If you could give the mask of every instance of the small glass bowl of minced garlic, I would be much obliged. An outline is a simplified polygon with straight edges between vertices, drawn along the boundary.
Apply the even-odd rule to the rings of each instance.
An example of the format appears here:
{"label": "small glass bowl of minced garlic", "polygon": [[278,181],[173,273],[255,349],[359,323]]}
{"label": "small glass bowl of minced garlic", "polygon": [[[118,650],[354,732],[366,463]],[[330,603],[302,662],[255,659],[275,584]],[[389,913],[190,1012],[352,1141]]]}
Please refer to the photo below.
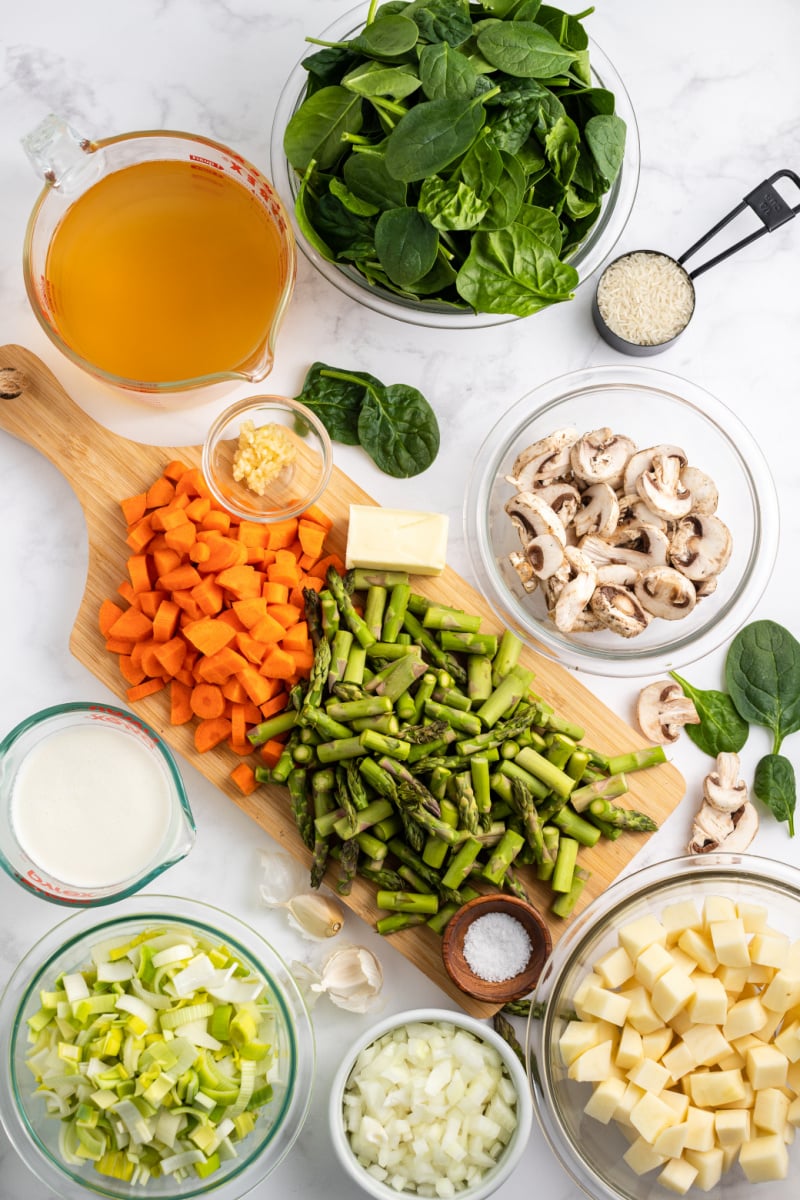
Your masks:
{"label": "small glass bowl of minced garlic", "polygon": [[271,395],[260,395],[239,401],[221,413],[209,430],[203,449],[202,469],[207,484],[215,499],[239,519],[263,523],[273,523],[298,516],[319,500],[329,481],[333,463],[331,443],[327,431],[316,415],[295,399]]}

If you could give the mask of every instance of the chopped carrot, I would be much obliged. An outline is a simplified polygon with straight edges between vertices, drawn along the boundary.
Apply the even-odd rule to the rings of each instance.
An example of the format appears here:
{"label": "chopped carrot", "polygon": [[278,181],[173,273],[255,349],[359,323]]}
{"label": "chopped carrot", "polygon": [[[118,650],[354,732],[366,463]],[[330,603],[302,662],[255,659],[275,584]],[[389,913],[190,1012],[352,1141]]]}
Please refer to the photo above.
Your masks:
{"label": "chopped carrot", "polygon": [[204,617],[199,620],[190,623],[184,627],[183,633],[196,648],[204,655],[211,656],[229,644],[235,636],[235,632],[230,626],[215,618],[209,617]]}
{"label": "chopped carrot", "polygon": [[346,571],[345,563],[339,555],[332,553],[318,560],[315,566],[315,574],[323,578],[329,567],[333,566],[340,575],[344,575]]}
{"label": "chopped carrot", "polygon": [[191,562],[198,564],[207,562],[211,556],[211,548],[208,543],[195,541],[188,552],[188,556]]}
{"label": "chopped carrot", "polygon": [[98,622],[100,631],[104,638],[108,637],[111,628],[117,619],[123,615],[123,608],[110,599],[105,599],[101,604],[98,616]]}
{"label": "chopped carrot", "polygon": [[162,476],[151,485],[147,492],[147,508],[156,508],[168,504],[175,494],[175,486],[172,481],[167,478]]}
{"label": "chopped carrot", "polygon": [[212,502],[209,496],[198,496],[190,500],[185,511],[190,520],[196,523],[200,523],[210,510]]}
{"label": "chopped carrot", "polygon": [[235,643],[238,650],[252,663],[256,665],[260,664],[264,656],[265,650],[265,644],[245,631],[241,631],[236,633]]}
{"label": "chopped carrot", "polygon": [[195,728],[194,739],[195,747],[198,752],[204,753],[214,748],[230,736],[230,720],[224,717],[209,718],[200,720]]}
{"label": "chopped carrot", "polygon": [[263,597],[257,596],[233,601],[231,608],[244,626],[249,630],[266,616],[267,602]]}
{"label": "chopped carrot", "polygon": [[219,571],[216,578],[217,583],[235,596],[238,600],[259,597],[261,592],[263,576],[252,567],[246,564],[240,564]]}
{"label": "chopped carrot", "polygon": [[200,468],[190,468],[182,474],[175,486],[176,494],[182,494],[186,493],[193,497],[210,497],[210,493],[201,472]]}
{"label": "chopped carrot", "polygon": [[272,716],[285,711],[288,701],[288,697],[286,692],[281,691],[260,705],[262,719],[267,719]]}
{"label": "chopped carrot", "polygon": [[241,683],[232,675],[221,685],[224,697],[231,703],[244,706],[248,699],[247,693]]}
{"label": "chopped carrot", "polygon": [[[287,679],[295,673],[295,662],[291,654],[275,645],[267,654],[262,665],[266,673],[278,679]],[[238,677],[241,678],[241,672]]]}
{"label": "chopped carrot", "polygon": [[278,761],[284,749],[283,743],[275,739],[271,739],[259,747],[259,756],[267,767],[274,767]]}
{"label": "chopped carrot", "polygon": [[289,550],[279,550],[276,554],[276,561],[266,567],[268,581],[282,583],[291,588],[299,582],[300,572],[296,557]]}
{"label": "chopped carrot", "polygon": [[148,677],[153,678],[163,678],[166,674],[157,653],[163,644],[157,643],[152,639],[148,639],[141,647],[140,653],[137,657],[137,661]]}
{"label": "chopped carrot", "polygon": [[272,644],[281,641],[286,631],[286,626],[273,615],[266,613],[249,631],[254,638],[265,644]]}
{"label": "chopped carrot", "polygon": [[121,638],[136,642],[141,641],[150,636],[152,631],[152,621],[146,616],[134,608],[129,608],[122,613],[109,628],[109,635],[114,638]]}
{"label": "chopped carrot", "polygon": [[235,633],[244,632],[245,628],[237,615],[232,609],[224,608],[222,612],[218,615],[218,620],[229,626]]}
{"label": "chopped carrot", "polygon": [[141,552],[152,540],[155,535],[149,516],[146,516],[129,528],[126,537],[126,542],[130,549],[137,553]]}
{"label": "chopped carrot", "polygon": [[191,591],[178,589],[171,592],[173,601],[182,609],[187,620],[193,621],[201,619],[205,615]]}
{"label": "chopped carrot", "polygon": [[267,548],[269,540],[269,527],[258,523],[244,520],[240,522],[237,535],[239,540],[245,545],[263,549]]}
{"label": "chopped carrot", "polygon": [[122,582],[117,590],[119,595],[129,604],[134,604],[136,600],[136,595],[130,582],[131,581],[127,579],[122,581]]}
{"label": "chopped carrot", "polygon": [[308,626],[305,620],[299,621],[288,629],[285,633],[281,641],[281,646],[287,650],[300,650],[307,651],[309,644]]}
{"label": "chopped carrot", "polygon": [[154,510],[151,515],[151,527],[160,532],[168,532],[182,525],[191,524],[186,517],[184,512],[180,505],[181,501],[185,502],[185,497],[177,497],[177,504],[174,500],[168,505]]}
{"label": "chopped carrot", "polygon": [[[210,554],[208,558],[197,566],[204,572],[218,572],[244,562],[247,555],[246,547],[232,539],[217,533],[208,542]],[[204,540],[200,537],[201,530],[198,534],[198,541]]]}
{"label": "chopped carrot", "polygon": [[242,793],[246,796],[252,794],[259,785],[258,785],[253,768],[247,763],[240,763],[231,773],[231,778]]}
{"label": "chopped carrot", "polygon": [[215,654],[208,656],[201,656],[195,665],[197,676],[200,680],[221,685],[225,683],[240,670],[248,665],[247,660],[227,645]]}
{"label": "chopped carrot", "polygon": [[168,576],[170,572],[181,567],[182,563],[182,556],[175,550],[167,546],[162,549],[151,550],[151,556],[155,570],[156,577],[160,579],[165,576]]}
{"label": "chopped carrot", "polygon": [[122,655],[129,655],[132,651],[135,644],[130,640],[118,638],[108,638],[105,643],[105,649],[110,652]]}
{"label": "chopped carrot", "polygon": [[300,519],[301,521],[306,520],[310,521],[322,526],[329,533],[333,526],[333,519],[322,511],[317,505],[312,505],[302,513]]}
{"label": "chopped carrot", "polygon": [[164,674],[171,677],[175,677],[181,669],[186,659],[187,647],[186,643],[182,637],[176,636],[165,642],[157,644],[154,650],[154,655],[161,667]]}
{"label": "chopped carrot", "polygon": [[191,590],[191,594],[196,601],[202,612],[209,616],[216,615],[222,611],[224,603],[224,590],[215,580],[214,575],[207,575]]}
{"label": "chopped carrot", "polygon": [[268,611],[267,615],[272,617],[282,626],[284,630],[298,622],[303,614],[302,610],[296,606],[288,603],[286,604],[278,604],[268,605]]}
{"label": "chopped carrot", "polygon": [[164,680],[154,678],[135,685],[127,689],[126,696],[129,703],[133,703],[157,692],[163,689],[165,685]]}
{"label": "chopped carrot", "polygon": [[135,595],[134,600],[135,605],[148,617],[153,620],[162,601],[166,598],[167,594],[161,590],[150,590]]}
{"label": "chopped carrot", "polygon": [[268,581],[263,586],[262,591],[262,595],[268,604],[284,604],[288,601],[289,589],[285,584]]}
{"label": "chopped carrot", "polygon": [[246,740],[247,726],[245,714],[245,705],[241,703],[232,703],[230,707],[231,733],[231,741],[235,744],[244,744]]}
{"label": "chopped carrot", "polygon": [[147,507],[146,498],[146,493],[141,493],[134,496],[129,497],[120,501],[120,505],[126,525],[130,526],[134,525],[144,517]]}
{"label": "chopped carrot", "polygon": [[120,671],[123,677],[130,686],[135,686],[143,682],[146,677],[144,670],[140,667],[134,666],[130,656],[123,653],[119,654],[119,663]]}
{"label": "chopped carrot", "polygon": [[314,661],[314,652],[309,641],[308,646],[305,650],[296,649],[298,650],[287,651],[290,655],[294,662],[295,667],[295,671],[298,677],[310,671]]}
{"label": "chopped carrot", "polygon": [[231,524],[231,517],[229,513],[219,509],[211,509],[206,515],[200,523],[202,530],[216,530],[222,533],[228,532]]}
{"label": "chopped carrot", "polygon": [[208,683],[199,683],[193,688],[190,700],[192,711],[202,719],[211,719],[221,717],[225,712],[225,699],[219,686]]}
{"label": "chopped carrot", "polygon": [[168,547],[179,554],[182,558],[187,556],[195,543],[196,530],[192,521],[184,521],[178,525],[166,531],[165,540]]}
{"label": "chopped carrot", "polygon": [[[243,687],[252,703],[259,705],[269,699],[269,690],[265,680],[252,666],[247,666],[237,672],[236,677]],[[270,653],[274,654],[278,648],[274,648]]]}
{"label": "chopped carrot", "polygon": [[297,525],[298,523],[296,518],[291,518],[286,520],[273,523],[269,527],[268,549],[276,550],[288,547],[295,539],[297,535]]}
{"label": "chopped carrot", "polygon": [[164,599],[159,604],[153,620],[153,637],[157,641],[166,643],[172,638],[177,627],[180,610],[179,606],[172,600]]}
{"label": "chopped carrot", "polygon": [[185,724],[192,720],[193,714],[190,702],[191,688],[174,678],[170,684],[170,720],[173,725],[180,725]]}
{"label": "chopped carrot", "polygon": [[183,474],[188,470],[187,466],[181,460],[171,460],[164,468],[162,473],[167,479],[175,482],[180,479]]}
{"label": "chopped carrot", "polygon": [[177,589],[184,590],[189,590],[201,581],[201,577],[191,563],[182,563],[158,577],[158,586],[170,591]]}

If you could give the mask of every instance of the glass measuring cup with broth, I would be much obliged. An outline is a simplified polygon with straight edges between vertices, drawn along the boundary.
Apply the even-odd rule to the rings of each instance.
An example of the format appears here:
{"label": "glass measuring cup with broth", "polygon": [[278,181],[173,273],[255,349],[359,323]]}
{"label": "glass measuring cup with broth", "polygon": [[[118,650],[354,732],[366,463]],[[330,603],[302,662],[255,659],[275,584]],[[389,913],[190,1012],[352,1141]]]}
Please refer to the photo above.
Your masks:
{"label": "glass measuring cup with broth", "polygon": [[193,388],[227,379],[262,380],[271,369],[277,332],[292,292],[296,270],[295,244],[288,216],[269,181],[239,155],[217,143],[195,135],[169,131],[135,132],[92,143],[59,120],[51,116],[24,140],[26,151],[47,182],[31,214],[25,239],[24,274],[32,309],[52,341],[73,361],[103,381],[147,395]]}

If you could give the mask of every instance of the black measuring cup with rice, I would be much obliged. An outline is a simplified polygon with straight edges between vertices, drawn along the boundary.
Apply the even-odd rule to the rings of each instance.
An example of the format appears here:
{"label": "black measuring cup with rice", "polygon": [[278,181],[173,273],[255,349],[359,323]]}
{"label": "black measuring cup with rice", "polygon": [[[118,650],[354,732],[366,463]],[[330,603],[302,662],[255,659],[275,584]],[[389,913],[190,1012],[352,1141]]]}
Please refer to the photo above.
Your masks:
{"label": "black measuring cup with rice", "polygon": [[[800,177],[788,168],[776,172],[750,192],[736,207],[677,259],[658,251],[646,250],[631,251],[613,260],[602,272],[593,298],[592,313],[595,326],[605,341],[616,350],[629,355],[644,356],[661,353],[676,342],[693,316],[696,300],[694,279],[762,236],[779,228],[800,211],[800,202],[792,208],[773,185],[780,178],[790,179],[800,191]],[[748,207],[761,220],[761,227],[696,268],[689,270],[683,264]]]}

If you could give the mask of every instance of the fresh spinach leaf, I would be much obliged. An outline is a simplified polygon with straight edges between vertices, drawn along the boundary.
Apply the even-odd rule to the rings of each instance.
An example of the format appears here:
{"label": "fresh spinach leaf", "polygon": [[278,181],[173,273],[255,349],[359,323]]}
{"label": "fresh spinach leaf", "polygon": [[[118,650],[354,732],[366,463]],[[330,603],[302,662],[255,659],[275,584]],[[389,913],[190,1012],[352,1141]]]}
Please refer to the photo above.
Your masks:
{"label": "fresh spinach leaf", "polygon": [[526,182],[524,172],[515,156],[500,151],[502,171],[494,187],[487,195],[488,209],[477,228],[484,230],[500,230],[510,225],[515,221],[523,202]]}
{"label": "fresh spinach leaf", "polygon": [[614,114],[602,114],[591,117],[587,122],[584,129],[584,135],[598,170],[607,187],[611,186],[618,174],[623,161],[626,135],[625,122]]}
{"label": "fresh spinach leaf", "polygon": [[478,224],[488,211],[488,204],[478,196],[474,190],[461,180],[455,179],[445,180],[435,175],[422,182],[418,206],[419,212],[425,215],[435,229],[442,231],[470,230]]}
{"label": "fresh spinach leaf", "polygon": [[573,52],[561,46],[546,29],[530,21],[493,21],[486,24],[477,37],[478,50],[491,64],[510,75],[526,78],[546,79],[568,69],[575,57]]}
{"label": "fresh spinach leaf", "polygon": [[672,671],[671,675],[681,687],[686,697],[693,701],[700,720],[700,724],[689,724],[684,727],[688,737],[703,751],[713,757],[721,753],[738,753],[746,743],[749,733],[749,723],[741,717],[728,694],[718,690],[702,690],[694,687],[676,672]]}
{"label": "fresh spinach leaf", "polygon": [[308,98],[289,120],[284,135],[284,150],[289,161],[297,170],[304,171],[313,160],[319,170],[324,171],[334,166],[345,152],[346,146],[342,138],[343,133],[358,133],[363,123],[362,100],[347,89],[338,85],[321,88]]}
{"label": "fresh spinach leaf", "polygon": [[359,216],[369,216],[376,215],[380,210],[378,206],[355,195],[338,176],[330,180],[329,189],[331,194],[336,197],[347,210]]}
{"label": "fresh spinach leaf", "polygon": [[444,99],[470,98],[475,94],[478,74],[467,57],[446,42],[439,42],[423,46],[420,52],[419,63],[419,74],[423,91],[429,100]]}
{"label": "fresh spinach leaf", "polygon": [[793,765],[785,756],[773,753],[762,757],[756,766],[753,788],[758,799],[767,806],[778,821],[787,822],[789,835],[794,836],[794,816],[796,804],[796,783]]}
{"label": "fresh spinach leaf", "polygon": [[418,39],[418,29],[415,23],[402,13],[379,16],[373,21],[365,26],[361,33],[349,43],[350,48],[379,59],[395,58],[413,49]]}
{"label": "fresh spinach leaf", "polygon": [[342,86],[367,98],[375,96],[388,97],[397,101],[404,99],[418,89],[421,85],[419,76],[408,66],[396,67],[387,66],[373,61],[360,64],[341,79]]}
{"label": "fresh spinach leaf", "polygon": [[406,205],[407,185],[391,177],[387,172],[383,153],[370,151],[352,154],[345,161],[343,169],[344,180],[351,192],[382,210]]}
{"label": "fresh spinach leaf", "polygon": [[440,172],[468,149],[485,121],[485,109],[478,96],[466,105],[458,99],[440,99],[421,102],[409,111],[389,135],[386,145],[386,168],[392,177],[407,182],[418,181]]}
{"label": "fresh spinach leaf", "polygon": [[570,299],[579,278],[575,269],[561,262],[550,246],[524,225],[515,222],[510,228],[489,233],[477,232],[473,236],[470,252],[457,277],[456,286],[460,295],[479,311],[492,312],[512,312],[519,316],[528,316],[550,303]]}
{"label": "fresh spinach leaf", "polygon": [[773,754],[779,753],[783,739],[800,728],[800,644],[788,630],[772,620],[758,620],[747,625],[735,636],[728,650],[725,669],[727,689],[738,712],[747,721],[767,727],[773,732]]}
{"label": "fresh spinach leaf", "polygon": [[472,36],[472,23],[467,4],[460,5],[452,0],[427,0],[423,5],[414,4],[410,6],[411,11],[405,10],[417,25],[421,39],[429,43],[444,43],[456,49]]}
{"label": "fresh spinach leaf", "polygon": [[370,389],[362,406],[358,426],[360,441],[382,471],[396,478],[406,478],[420,473],[432,464],[438,454],[440,439],[438,424],[432,409],[422,394],[416,388],[397,383],[380,391]]}
{"label": "fresh spinach leaf", "polygon": [[577,52],[586,50],[588,46],[588,36],[581,23],[579,18],[547,5],[541,5],[536,16],[536,23],[544,28],[562,45]]}
{"label": "fresh spinach leaf", "polygon": [[430,271],[436,259],[438,248],[438,233],[427,217],[417,209],[403,207],[383,211],[379,217],[375,229],[375,248],[382,267],[391,280],[400,287],[406,287],[420,279]]}
{"label": "fresh spinach leaf", "polygon": [[566,191],[577,168],[579,156],[579,134],[576,126],[567,116],[559,118],[546,135],[544,145],[546,157],[551,166],[554,178],[560,187]]}
{"label": "fresh spinach leaf", "polygon": [[370,385],[381,387],[380,381],[368,374],[351,372],[345,377],[338,375],[334,378],[330,374],[332,369],[318,360],[309,368],[300,394],[297,399],[316,414],[325,426],[332,439],[346,445],[359,445],[358,418],[366,390]]}

